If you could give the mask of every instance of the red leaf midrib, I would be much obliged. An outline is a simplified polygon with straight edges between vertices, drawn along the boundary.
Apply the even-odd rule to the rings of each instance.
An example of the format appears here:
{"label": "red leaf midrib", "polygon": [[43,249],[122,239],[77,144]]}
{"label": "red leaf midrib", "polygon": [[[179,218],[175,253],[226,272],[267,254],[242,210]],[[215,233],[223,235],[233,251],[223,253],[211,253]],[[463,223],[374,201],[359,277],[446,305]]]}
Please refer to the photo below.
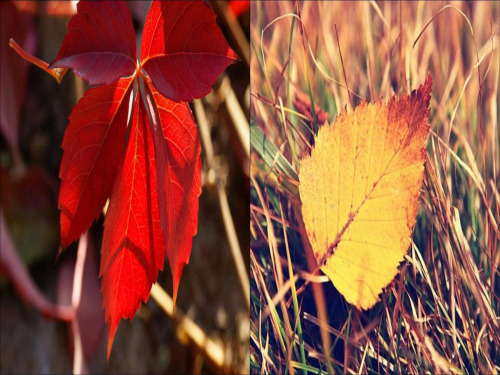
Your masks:
{"label": "red leaf midrib", "polygon": [[[134,154],[133,161],[132,176],[132,180],[130,184],[131,188],[130,189],[130,194],[128,200],[128,211],[127,216],[126,227],[124,237],[126,239],[129,231],[130,215],[133,212],[132,207],[132,198],[134,191],[134,183],[136,174],[136,170],[138,162],[137,155],[139,137],[140,127],[141,126],[140,119],[140,114],[138,109],[137,118],[137,125],[135,129],[134,128],[135,134]],[[139,91],[136,95],[140,95]],[[147,154],[147,149],[146,152]]]}

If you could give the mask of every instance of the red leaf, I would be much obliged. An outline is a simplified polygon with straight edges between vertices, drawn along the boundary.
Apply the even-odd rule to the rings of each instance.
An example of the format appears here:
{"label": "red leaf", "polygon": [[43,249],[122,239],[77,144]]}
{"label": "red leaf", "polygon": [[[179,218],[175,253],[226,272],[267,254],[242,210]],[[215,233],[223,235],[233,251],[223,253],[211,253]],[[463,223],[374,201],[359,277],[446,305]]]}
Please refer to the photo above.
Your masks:
{"label": "red leaf", "polygon": [[197,233],[198,205],[198,199],[201,193],[201,162],[200,155],[201,149],[197,127],[187,103],[177,103],[162,96],[148,80],[146,85],[147,93],[147,99],[153,123],[158,176],[158,191],[160,207],[160,216],[166,247],[166,251],[173,277],[173,299],[175,304],[179,282],[184,265],[188,263],[192,245],[192,237]]}
{"label": "red leaf", "polygon": [[215,14],[204,1],[153,1],[144,26],[141,48],[141,61],[143,68],[148,74],[156,88],[166,97],[175,101],[189,101],[193,99],[202,97],[209,93],[219,74],[230,64],[236,62],[238,58],[228,45],[215,21]]}
{"label": "red leaf", "polygon": [[[133,318],[141,302],[148,299],[152,283],[156,281],[158,270],[162,269],[166,252],[172,270],[174,304],[183,267],[189,260],[193,236],[197,233],[198,199],[201,193],[201,148],[197,129],[187,101],[207,94],[220,73],[230,64],[237,61],[237,57],[229,47],[215,21],[215,14],[204,1],[154,1],[147,16],[142,41],[143,63],[138,67],[133,26],[127,6],[123,1],[105,2],[82,0],[78,5],[78,13],[71,20],[59,54],[48,69],[45,63],[22,51],[20,46],[13,45],[22,56],[59,78],[50,68],[70,68],[92,84],[106,84],[88,91],[73,110],[63,142],[64,153],[60,171],[61,247],[66,247],[83,233],[99,215],[107,198],[111,195],[110,206],[105,220],[100,271],[105,316],[108,326],[108,360],[117,327],[122,317]],[[123,153],[129,110],[129,102],[133,80],[140,87],[139,77],[145,77],[146,98],[149,106],[150,124],[139,88],[135,101],[129,138]]]}
{"label": "red leaf", "polygon": [[91,1],[81,0],[77,6],[78,14],[72,17],[68,25],[68,30],[65,36],[60,50],[57,56],[49,68],[67,67],[73,69],[77,75],[86,80],[92,85],[103,84],[109,84],[121,77],[131,75],[135,70],[137,56],[134,30],[128,8],[124,1]]}
{"label": "red leaf", "polygon": [[61,185],[58,205],[61,211],[61,247],[65,248],[89,228],[93,220],[98,217],[107,199],[111,194],[114,180],[121,157],[125,138],[132,79],[121,79],[113,84],[99,87],[88,90],[72,111],[63,141],[64,152],[60,170]]}
{"label": "red leaf", "polygon": [[156,281],[158,270],[163,269],[165,250],[159,217],[153,137],[144,106],[138,92],[135,103],[132,124],[124,161],[112,195],[104,226],[101,266],[102,283],[101,287],[106,319],[109,328],[108,339],[108,360],[117,327],[122,317],[133,319],[142,299],[145,303],[149,296],[151,285]]}

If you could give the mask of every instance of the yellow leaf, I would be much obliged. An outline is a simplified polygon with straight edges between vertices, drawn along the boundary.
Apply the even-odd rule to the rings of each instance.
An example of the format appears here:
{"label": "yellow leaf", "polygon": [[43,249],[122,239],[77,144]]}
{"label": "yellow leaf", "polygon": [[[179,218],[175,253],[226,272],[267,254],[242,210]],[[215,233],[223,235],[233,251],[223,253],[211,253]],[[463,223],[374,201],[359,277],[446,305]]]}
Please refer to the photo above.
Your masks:
{"label": "yellow leaf", "polygon": [[419,191],[422,183],[428,131],[429,104],[432,80],[429,74],[425,83],[409,96],[404,94],[399,98],[392,98],[386,105],[379,102],[373,104],[361,103],[352,113],[342,112],[330,126],[326,124],[319,129],[311,155],[301,160],[299,178],[300,182],[299,191],[302,204],[302,214],[307,234],[319,266],[346,300],[358,308],[369,309],[379,301],[379,295],[398,273],[398,267],[408,249],[417,214]]}

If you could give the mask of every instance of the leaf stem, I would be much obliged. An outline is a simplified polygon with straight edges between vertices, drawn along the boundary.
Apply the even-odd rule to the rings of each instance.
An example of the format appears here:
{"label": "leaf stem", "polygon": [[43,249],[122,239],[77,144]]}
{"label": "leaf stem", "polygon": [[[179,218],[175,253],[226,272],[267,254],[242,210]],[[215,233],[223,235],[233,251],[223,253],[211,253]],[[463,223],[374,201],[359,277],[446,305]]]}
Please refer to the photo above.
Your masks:
{"label": "leaf stem", "polygon": [[15,50],[21,57],[42,69],[43,70],[57,80],[58,84],[61,82],[68,69],[66,68],[49,68],[49,64],[30,54],[17,44],[13,38],[10,38],[9,42],[9,46]]}

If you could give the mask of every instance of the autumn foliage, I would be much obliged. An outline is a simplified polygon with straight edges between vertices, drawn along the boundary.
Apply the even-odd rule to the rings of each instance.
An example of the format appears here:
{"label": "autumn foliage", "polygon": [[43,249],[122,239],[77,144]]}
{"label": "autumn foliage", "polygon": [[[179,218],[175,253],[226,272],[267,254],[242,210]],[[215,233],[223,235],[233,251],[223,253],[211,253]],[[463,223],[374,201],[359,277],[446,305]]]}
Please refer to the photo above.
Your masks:
{"label": "autumn foliage", "polygon": [[429,131],[428,118],[432,80],[430,74],[423,85],[409,96],[404,94],[399,98],[394,97],[385,105],[380,102],[368,104],[364,101],[351,114],[344,110],[331,125],[326,124],[320,128],[310,157],[304,158],[301,162],[299,191],[302,203],[302,214],[309,240],[319,265],[347,301],[359,308],[368,309],[376,303],[383,288],[387,286],[398,272],[398,267],[408,249],[417,214],[419,193],[422,182],[426,155],[426,141]]}
{"label": "autumn foliage", "polygon": [[163,267],[165,254],[172,270],[174,302],[183,267],[189,260],[193,237],[197,232],[198,198],[201,192],[200,144],[196,125],[187,102],[207,94],[220,73],[230,64],[237,61],[237,57],[229,47],[215,21],[215,14],[204,1],[153,1],[145,22],[141,45],[141,57],[138,61],[134,29],[127,5],[122,1],[79,1],[77,14],[71,19],[59,53],[50,66],[36,63],[51,73],[70,67],[76,74],[96,87],[88,90],[72,111],[63,141],[64,153],[60,169],[61,251],[80,237],[100,215],[109,198],[110,202],[105,220],[101,257],[101,269],[103,302],[108,328],[108,359],[115,333],[121,318],[133,318],[141,302],[148,299],[151,287]]}

